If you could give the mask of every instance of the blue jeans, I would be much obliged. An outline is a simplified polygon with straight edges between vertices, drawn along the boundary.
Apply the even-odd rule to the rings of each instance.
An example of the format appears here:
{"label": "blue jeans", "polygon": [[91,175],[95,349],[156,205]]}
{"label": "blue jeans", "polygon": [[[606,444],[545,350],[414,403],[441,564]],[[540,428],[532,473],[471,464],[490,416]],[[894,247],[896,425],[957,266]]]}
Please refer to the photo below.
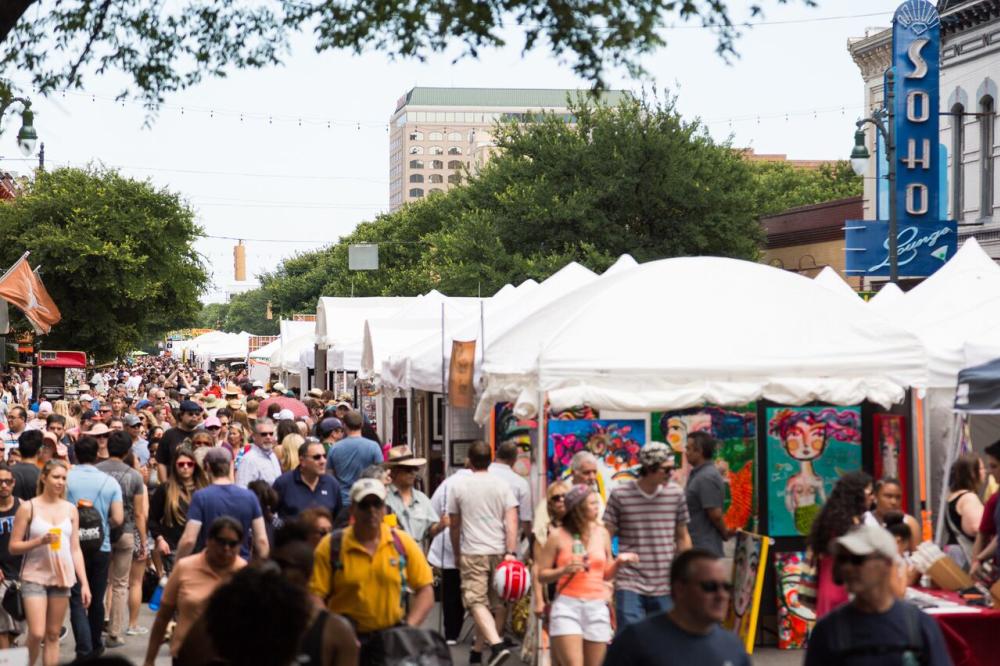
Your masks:
{"label": "blue jeans", "polygon": [[654,596],[650,595],[643,595],[630,590],[616,589],[614,595],[617,625],[616,634],[621,632],[627,626],[640,621],[649,615],[672,610],[673,604],[669,595]]}
{"label": "blue jeans", "polygon": [[101,552],[85,557],[85,569],[92,597],[89,609],[82,605],[81,588],[79,582],[72,587],[70,601],[70,617],[75,643],[76,657],[83,658],[104,647],[101,635],[105,613],[104,598],[107,587],[111,560],[111,552]]}

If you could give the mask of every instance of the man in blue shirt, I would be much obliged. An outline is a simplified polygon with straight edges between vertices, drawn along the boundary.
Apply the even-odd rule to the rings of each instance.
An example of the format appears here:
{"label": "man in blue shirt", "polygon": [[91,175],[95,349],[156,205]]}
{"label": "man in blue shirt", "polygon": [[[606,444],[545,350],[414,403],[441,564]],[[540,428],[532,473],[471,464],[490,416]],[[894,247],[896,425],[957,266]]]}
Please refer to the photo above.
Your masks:
{"label": "man in blue shirt", "polygon": [[269,547],[264,520],[259,501],[254,493],[233,483],[230,473],[232,459],[227,449],[213,446],[204,457],[204,465],[212,480],[211,485],[195,492],[192,496],[184,532],[179,540],[176,555],[177,560],[203,549],[209,528],[217,517],[228,516],[240,522],[246,536],[241,547],[241,556],[249,561],[252,547],[255,557],[267,559]]}
{"label": "man in blue shirt", "polygon": [[273,487],[279,497],[277,513],[282,520],[293,519],[304,510],[313,507],[322,507],[328,509],[333,517],[337,516],[342,507],[340,488],[334,478],[326,474],[326,458],[322,442],[305,442],[298,449],[299,468],[284,473],[274,482]]}
{"label": "man in blue shirt", "polygon": [[69,471],[67,482],[67,500],[75,506],[80,506],[80,501],[89,502],[101,517],[104,539],[99,552],[84,555],[86,573],[92,596],[89,608],[83,606],[79,581],[71,590],[70,615],[78,660],[84,660],[91,656],[98,656],[104,651],[104,644],[101,637],[105,615],[104,600],[108,581],[111,558],[110,528],[122,525],[124,518],[122,488],[114,478],[96,468],[98,442],[94,437],[84,436],[78,440],[75,447],[78,464]]}
{"label": "man in blue shirt", "polygon": [[359,477],[362,470],[371,465],[384,463],[384,459],[381,448],[376,442],[361,436],[363,421],[362,415],[356,411],[351,411],[342,418],[348,436],[334,444],[328,453],[327,465],[340,486],[342,504],[347,505],[351,502],[348,495],[351,487]]}

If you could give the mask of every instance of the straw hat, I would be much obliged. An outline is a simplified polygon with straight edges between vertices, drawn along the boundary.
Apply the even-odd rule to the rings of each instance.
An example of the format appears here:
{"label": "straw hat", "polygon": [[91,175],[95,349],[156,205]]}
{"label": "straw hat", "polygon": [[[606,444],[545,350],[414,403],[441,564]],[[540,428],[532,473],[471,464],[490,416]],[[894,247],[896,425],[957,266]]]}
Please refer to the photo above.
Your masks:
{"label": "straw hat", "polygon": [[420,467],[426,464],[426,459],[415,457],[408,445],[399,445],[389,449],[388,459],[386,460],[386,464],[391,467],[396,466]]}

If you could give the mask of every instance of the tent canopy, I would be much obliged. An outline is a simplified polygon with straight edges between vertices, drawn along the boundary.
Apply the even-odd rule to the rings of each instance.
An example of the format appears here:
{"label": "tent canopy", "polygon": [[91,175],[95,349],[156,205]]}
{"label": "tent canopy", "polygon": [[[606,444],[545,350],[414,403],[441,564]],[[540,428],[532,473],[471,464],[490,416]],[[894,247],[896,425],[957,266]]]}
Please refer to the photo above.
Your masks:
{"label": "tent canopy", "polygon": [[487,349],[484,370],[486,385],[476,416],[482,422],[495,402],[515,399],[520,416],[535,413],[539,391],[546,391],[555,410],[581,405],[625,411],[647,411],[684,408],[704,404],[737,405],[765,397],[787,405],[826,400],[834,404],[857,404],[867,399],[885,406],[903,400],[907,386],[923,386],[927,377],[922,347],[914,335],[805,277],[757,263],[710,257],[658,260],[595,281],[567,295],[494,339]]}
{"label": "tent canopy", "polygon": [[375,317],[389,317],[406,305],[414,301],[417,297],[320,297],[317,306],[317,318],[315,324],[315,343],[321,348],[330,348],[356,339],[360,336],[365,319]]}
{"label": "tent canopy", "polygon": [[851,300],[856,303],[863,303],[859,296],[841,276],[838,272],[829,266],[825,266],[813,280],[818,284],[831,291]]}
{"label": "tent canopy", "polygon": [[250,359],[266,361],[270,359],[273,353],[277,351],[280,347],[281,342],[280,338],[278,338],[249,354]]}
{"label": "tent canopy", "polygon": [[979,413],[1000,414],[1000,357],[987,363],[962,370],[958,376],[958,385],[955,402],[955,409],[971,413]]}

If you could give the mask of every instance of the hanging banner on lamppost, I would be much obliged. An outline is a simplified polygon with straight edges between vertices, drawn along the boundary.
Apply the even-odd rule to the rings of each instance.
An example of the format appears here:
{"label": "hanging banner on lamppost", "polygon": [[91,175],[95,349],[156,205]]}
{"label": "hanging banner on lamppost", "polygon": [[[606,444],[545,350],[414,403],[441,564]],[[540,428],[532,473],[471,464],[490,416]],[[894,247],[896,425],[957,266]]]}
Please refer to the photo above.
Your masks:
{"label": "hanging banner on lamppost", "polygon": [[893,76],[887,77],[886,97],[889,102],[890,144],[887,148],[889,160],[895,160],[895,177],[888,195],[894,199],[895,209],[890,205],[890,221],[848,221],[845,227],[846,255],[847,274],[870,276],[891,276],[893,265],[888,251],[894,235],[897,248],[899,274],[911,277],[927,277],[948,260],[957,251],[957,222],[941,219],[942,169],[945,165],[939,149],[940,77],[940,20],[936,7],[926,0],[908,0],[896,9],[893,21]]}

